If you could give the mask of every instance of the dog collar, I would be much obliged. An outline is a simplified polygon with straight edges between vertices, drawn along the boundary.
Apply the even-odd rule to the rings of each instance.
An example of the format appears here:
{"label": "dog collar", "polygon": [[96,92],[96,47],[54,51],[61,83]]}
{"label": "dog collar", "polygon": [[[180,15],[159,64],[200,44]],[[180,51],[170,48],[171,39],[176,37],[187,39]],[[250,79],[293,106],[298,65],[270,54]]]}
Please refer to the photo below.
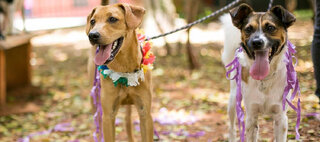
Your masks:
{"label": "dog collar", "polygon": [[144,73],[143,69],[141,69],[133,73],[128,73],[116,72],[110,69],[105,65],[102,65],[98,67],[98,70],[103,76],[105,80],[108,77],[112,80],[115,87],[119,84],[122,85],[127,86],[125,87],[132,86],[137,86],[141,83],[139,83],[139,79],[141,79],[141,81],[144,81]]}
{"label": "dog collar", "polygon": [[102,65],[97,68],[98,72],[100,72],[103,76],[105,80],[108,76],[113,82],[114,86],[117,86],[118,84],[126,86],[126,87],[131,86],[136,86],[140,85],[139,80],[144,81],[144,75],[148,70],[152,70],[153,68],[153,62],[155,61],[155,57],[153,53],[150,51],[152,43],[149,41],[145,41],[146,36],[145,36],[143,31],[139,29],[137,31],[137,36],[139,44],[139,47],[143,56],[141,62],[140,69],[138,69],[131,73],[128,73],[116,72],[108,68],[107,65]]}

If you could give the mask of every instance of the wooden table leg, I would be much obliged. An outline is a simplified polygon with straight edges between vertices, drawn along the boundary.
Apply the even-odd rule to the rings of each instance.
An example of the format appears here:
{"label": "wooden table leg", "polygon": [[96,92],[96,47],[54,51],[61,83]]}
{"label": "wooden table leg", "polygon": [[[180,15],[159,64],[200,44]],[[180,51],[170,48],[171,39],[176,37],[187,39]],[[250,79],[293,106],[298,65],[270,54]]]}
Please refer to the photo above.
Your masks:
{"label": "wooden table leg", "polygon": [[4,50],[0,50],[0,106],[4,106],[6,102],[6,77],[5,73],[6,69],[5,67],[6,67],[5,55],[4,51],[5,52]]}
{"label": "wooden table leg", "polygon": [[30,85],[31,85],[32,71],[31,62],[30,64],[31,59],[31,55],[32,47],[30,42],[29,41],[27,45],[26,48],[27,46],[26,58],[27,72],[26,71],[27,79],[27,84]]}

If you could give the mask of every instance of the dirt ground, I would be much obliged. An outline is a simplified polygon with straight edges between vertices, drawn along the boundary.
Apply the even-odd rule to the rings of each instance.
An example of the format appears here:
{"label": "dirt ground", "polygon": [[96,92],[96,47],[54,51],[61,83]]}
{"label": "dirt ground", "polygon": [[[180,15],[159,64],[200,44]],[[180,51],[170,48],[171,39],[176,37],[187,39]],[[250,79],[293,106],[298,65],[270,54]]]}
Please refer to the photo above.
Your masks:
{"label": "dirt ground", "polygon": [[[54,131],[49,134],[34,137],[30,141],[61,142],[93,141],[92,136],[94,129],[93,115],[89,99],[90,90],[86,70],[87,57],[90,46],[84,34],[84,27],[77,28],[57,30],[45,35],[33,39],[33,50],[31,63],[33,67],[33,85],[38,87],[32,87],[27,91],[13,91],[9,94],[8,103],[14,106],[19,102],[21,107],[15,107],[19,109],[26,109],[31,106],[32,113],[14,114],[0,117],[0,142],[11,142],[35,133],[54,128],[57,124],[66,123],[71,124],[66,131]],[[225,70],[220,59],[222,46],[222,42],[215,42],[207,44],[198,44],[194,46],[201,64],[201,69],[193,72],[188,71],[188,64],[184,49],[180,55],[178,51],[178,45],[172,43],[174,55],[167,56],[164,47],[156,47],[152,50],[157,56],[153,72],[154,92],[152,108],[152,115],[155,120],[155,129],[160,135],[160,142],[194,142],[227,141],[228,120],[226,112],[227,108],[229,84],[225,76]],[[299,63],[297,69],[301,87],[302,111],[302,119],[300,127],[301,141],[320,141],[320,118],[309,117],[305,115],[316,112],[320,114],[320,107],[314,94],[315,86],[310,50],[313,28],[311,21],[298,21],[289,31],[289,38],[297,47]],[[260,132],[260,141],[269,141],[273,140],[272,120],[267,116],[263,116],[259,118]],[[123,124],[125,108],[121,108],[117,117],[116,137],[118,141],[126,141],[126,136]],[[289,141],[294,141],[295,135],[294,128],[296,121],[296,113],[290,108],[288,113],[289,121],[289,130],[288,137]],[[134,132],[136,140],[140,141],[137,112],[134,108],[135,131]]]}

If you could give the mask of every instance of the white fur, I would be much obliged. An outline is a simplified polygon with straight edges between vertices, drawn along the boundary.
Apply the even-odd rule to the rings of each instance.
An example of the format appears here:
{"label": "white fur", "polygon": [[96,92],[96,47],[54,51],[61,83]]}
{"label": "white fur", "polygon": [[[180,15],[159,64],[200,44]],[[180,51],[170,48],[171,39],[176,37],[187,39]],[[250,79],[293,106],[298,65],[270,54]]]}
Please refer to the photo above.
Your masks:
{"label": "white fur", "polygon": [[[230,18],[229,14],[226,14],[220,17],[220,21],[224,24],[222,25],[225,32],[225,39],[224,46],[224,50],[222,54],[222,60],[224,64],[230,63],[233,59],[236,48],[238,48],[241,41],[241,39],[239,38],[241,35],[240,30],[238,29],[234,26],[233,25],[231,21],[231,16]],[[232,54],[230,56],[230,53],[234,53]]]}
{"label": "white fur", "polygon": [[[287,47],[285,46],[281,53],[273,58],[270,64],[270,72],[268,76],[264,79],[260,81],[253,79],[250,75],[247,83],[242,80],[242,92],[244,105],[246,114],[245,127],[246,137],[246,141],[250,142],[254,141],[258,141],[258,129],[259,129],[257,120],[259,115],[264,114],[270,115],[274,121],[274,137],[277,142],[285,142],[287,137],[288,123],[286,113],[282,108],[282,96],[284,89],[286,85],[286,68],[284,60],[285,58],[285,52],[287,51]],[[223,15],[221,19],[225,33],[225,39],[224,50],[222,56],[222,60],[225,65],[231,62],[234,58],[235,53],[235,49],[239,47],[241,37],[240,36],[240,31],[232,25],[231,17],[228,15]],[[228,113],[230,121],[229,137],[229,141],[234,142],[236,141],[236,127],[235,123],[236,117],[236,112],[235,108],[236,102],[236,84],[233,79],[230,83],[230,97],[228,107]],[[239,54],[240,64],[249,70],[252,65],[254,61],[249,59],[245,52],[241,52],[243,53]]]}

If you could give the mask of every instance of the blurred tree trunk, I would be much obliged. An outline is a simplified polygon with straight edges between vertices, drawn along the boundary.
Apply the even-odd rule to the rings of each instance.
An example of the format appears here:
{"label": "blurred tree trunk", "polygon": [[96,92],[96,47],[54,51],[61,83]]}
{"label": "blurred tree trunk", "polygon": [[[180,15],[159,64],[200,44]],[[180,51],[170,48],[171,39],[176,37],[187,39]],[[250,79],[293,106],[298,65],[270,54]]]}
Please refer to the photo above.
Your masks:
{"label": "blurred tree trunk", "polygon": [[[165,22],[163,20],[163,15],[159,15],[159,13],[165,14],[167,19],[168,19],[170,25],[171,29],[174,25],[175,16],[167,16],[174,13],[176,13],[175,8],[172,1],[171,0],[168,4],[168,0],[151,0],[151,9],[153,10],[152,13],[153,16],[158,29],[162,34],[166,32],[165,27],[164,29],[161,25],[161,23]],[[171,49],[172,49],[170,45],[167,40],[167,37],[163,37],[163,38],[165,42],[165,46],[167,51],[167,55],[172,55]],[[162,5],[166,5],[165,7],[161,7]]]}
{"label": "blurred tree trunk", "polygon": [[286,9],[291,12],[292,12],[296,9],[297,5],[297,0],[285,0]]}
{"label": "blurred tree trunk", "polygon": [[109,0],[101,0],[101,5],[105,5],[109,4]]}
{"label": "blurred tree trunk", "polygon": [[[194,22],[192,21],[196,20],[199,7],[200,3],[200,1],[198,0],[186,0],[185,11],[188,24],[189,23]],[[190,42],[190,30],[192,27],[187,30],[187,44],[186,42],[187,53],[189,61],[189,66],[191,70],[198,69],[200,68],[200,65],[197,57],[196,56],[194,51]]]}

